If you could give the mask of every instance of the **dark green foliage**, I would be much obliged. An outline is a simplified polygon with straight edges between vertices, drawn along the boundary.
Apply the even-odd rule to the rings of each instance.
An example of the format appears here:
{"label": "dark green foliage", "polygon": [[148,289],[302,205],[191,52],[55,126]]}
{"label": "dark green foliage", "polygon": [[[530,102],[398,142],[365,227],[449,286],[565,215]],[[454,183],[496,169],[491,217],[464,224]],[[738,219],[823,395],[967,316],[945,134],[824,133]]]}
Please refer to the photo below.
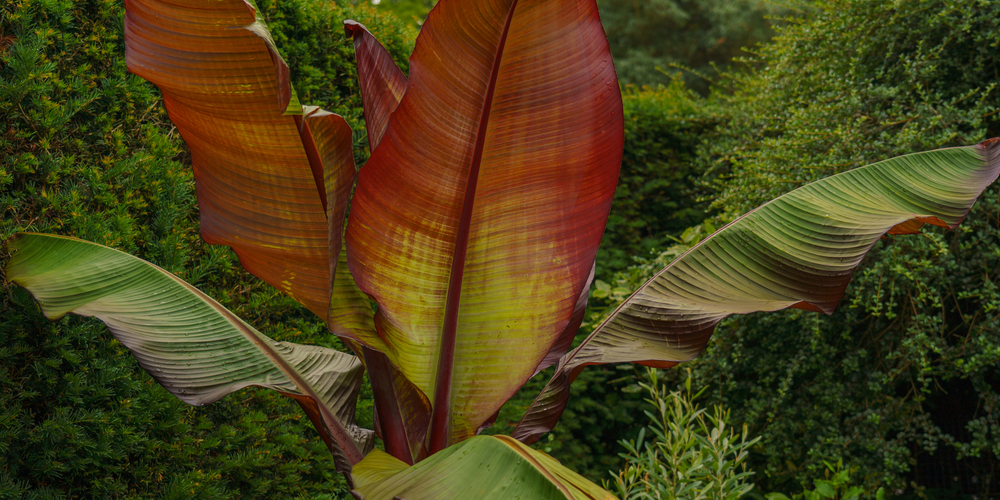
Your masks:
{"label": "dark green foliage", "polygon": [[355,154],[358,165],[363,164],[369,154],[355,63],[353,42],[344,38],[343,20],[353,19],[364,25],[373,33],[392,55],[404,74],[408,73],[408,57],[413,48],[414,34],[391,16],[378,13],[363,1],[354,6],[345,6],[322,0],[258,0],[258,5],[290,70],[293,85],[302,103],[319,106],[342,115],[355,131]]}
{"label": "dark green foliage", "polygon": [[[958,492],[989,499],[1000,493],[1000,327],[996,273],[1000,266],[1000,187],[986,191],[961,227],[953,232],[930,227],[921,235],[886,237],[857,273],[838,311],[831,317],[800,311],[734,317],[720,325],[708,350],[688,366],[697,385],[709,385],[708,404],[721,404],[763,438],[750,458],[761,490],[796,493],[824,476],[824,460],[853,469],[852,480],[871,492],[884,485],[888,493],[951,498]],[[971,144],[1000,133],[1000,95],[994,87],[1000,75],[1000,3],[933,0],[887,2],[859,0],[818,3],[816,12],[787,28],[755,58],[761,70],[731,76],[729,83],[737,92],[718,97],[722,124],[711,141],[704,143],[701,161],[714,177],[716,222],[724,222],[806,182],[892,156],[951,145]],[[618,276],[633,287],[677,252],[659,261]],[[668,371],[679,383],[686,372]]]}
{"label": "dark green foliage", "polygon": [[712,165],[726,165],[728,170],[717,177],[718,194],[712,208],[731,214],[748,210],[802,184],[890,156],[948,146],[969,144],[1000,133],[1000,117],[994,112],[1000,96],[994,88],[1000,78],[997,50],[999,21],[990,15],[997,6],[991,2],[980,2],[977,8],[954,2],[924,0],[874,8],[863,2],[819,2],[820,12],[783,31],[775,43],[763,48],[755,63],[768,66],[764,71],[730,75],[739,92],[732,96],[720,95],[726,115],[726,126],[708,150]]}
{"label": "dark green foliage", "polygon": [[[109,245],[149,260],[195,284],[269,336],[285,340],[337,345],[320,321],[275,290],[244,272],[229,249],[204,245],[198,234],[196,198],[186,150],[168,121],[155,88],[126,71],[122,29],[123,4],[118,0],[27,0],[0,4],[0,238],[22,230],[70,235]],[[342,477],[335,472],[328,451],[296,404],[272,392],[247,389],[205,408],[187,407],[156,384],[98,321],[74,317],[48,322],[25,290],[6,284],[0,292],[0,499],[77,498],[327,498],[347,495]],[[361,115],[353,69],[352,44],[343,37],[340,18],[354,17],[372,28],[402,60],[407,50],[399,26],[365,8],[319,7],[319,2],[285,0],[277,11],[271,2],[259,3],[275,21],[274,34],[280,43],[289,39],[284,17],[308,26],[284,54],[293,65],[293,80],[305,102],[320,102],[346,115],[357,125]],[[360,412],[361,423],[371,426],[370,397]],[[368,153],[360,148],[355,155],[363,159]]]}
{"label": "dark green foliage", "polygon": [[366,1],[371,1],[373,5],[376,5],[378,10],[390,12],[412,29],[417,30],[421,27],[427,15],[437,2],[437,0],[376,0],[363,0]]}
{"label": "dark green foliage", "polygon": [[[665,72],[674,73],[672,63],[712,76],[716,75],[712,65],[727,67],[733,57],[744,55],[742,48],[754,46],[769,39],[773,33],[774,16],[785,16],[791,11],[776,3],[760,0],[598,0],[601,19],[608,37],[619,80],[622,84],[641,85],[667,84],[673,79]],[[419,28],[438,0],[360,0],[359,3],[372,3],[378,10],[392,12],[413,29]],[[685,74],[683,78],[689,87],[703,93],[708,92],[708,81],[694,74]]]}
{"label": "dark green foliage", "polygon": [[[769,16],[784,16],[788,11],[776,3],[759,0],[599,0],[601,15],[620,81],[627,84],[648,85],[668,83],[670,79],[664,71],[670,71],[670,64],[678,64],[712,76],[716,73],[711,66],[727,67],[734,57],[745,55],[741,48],[754,46],[769,39],[773,33],[771,27],[774,22]],[[708,81],[689,73],[685,78],[689,86],[701,92],[708,91]]]}
{"label": "dark green foliage", "polygon": [[606,281],[615,273],[633,263],[632,256],[647,256],[654,250],[661,250],[670,245],[672,237],[678,237],[683,230],[704,218],[704,204],[698,202],[696,151],[702,136],[715,126],[715,119],[707,107],[678,81],[667,87],[639,90],[629,86],[623,94],[625,121],[625,142],[622,166],[612,208],[597,259],[597,278]]}
{"label": "dark green foliage", "polygon": [[[208,408],[193,408],[182,403],[138,371],[122,345],[109,341],[104,326],[98,323],[74,319],[52,324],[39,316],[31,316],[26,324],[12,325],[5,320],[1,331],[4,393],[0,394],[0,447],[3,466],[0,475],[0,498],[270,498],[274,496],[308,497],[345,491],[339,475],[324,460],[327,451],[296,407],[277,395],[261,391],[246,391]],[[33,300],[20,289],[11,295],[5,306],[33,310]]]}

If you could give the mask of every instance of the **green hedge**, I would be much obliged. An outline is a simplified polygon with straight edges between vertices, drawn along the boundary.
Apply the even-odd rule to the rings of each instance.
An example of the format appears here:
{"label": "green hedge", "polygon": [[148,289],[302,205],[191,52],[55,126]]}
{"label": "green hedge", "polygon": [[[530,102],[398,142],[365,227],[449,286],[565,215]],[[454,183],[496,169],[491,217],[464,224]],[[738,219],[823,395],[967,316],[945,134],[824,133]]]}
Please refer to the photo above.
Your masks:
{"label": "green hedge", "polygon": [[[734,317],[720,325],[706,353],[687,365],[696,385],[709,385],[707,404],[722,404],[764,438],[753,450],[750,464],[763,491],[799,492],[825,473],[824,460],[853,468],[852,478],[871,492],[882,486],[892,495],[950,498],[962,494],[991,499],[1000,493],[1000,299],[996,274],[1000,266],[1000,188],[990,187],[960,228],[952,232],[929,227],[922,235],[887,237],[859,269],[838,311],[830,317],[799,311]],[[764,69],[731,76],[716,97],[722,124],[699,154],[700,164],[709,172],[718,224],[809,181],[900,154],[979,141],[1000,134],[1000,50],[1000,3],[988,2],[851,0],[818,2],[808,16],[781,30],[774,42],[760,49],[755,66]],[[677,251],[654,263],[617,276],[634,286]],[[668,371],[679,384],[688,371]]]}
{"label": "green hedge", "polygon": [[676,79],[669,87],[648,88],[626,87],[623,93],[625,121],[625,140],[622,167],[605,233],[597,257],[596,279],[609,281],[614,272],[623,270],[634,262],[632,256],[649,256],[653,251],[665,248],[688,227],[701,221],[705,216],[706,203],[698,201],[705,191],[698,184],[700,166],[695,165],[697,149],[702,139],[716,124],[716,118],[702,100],[684,87],[680,79]]}
{"label": "green hedge", "polygon": [[729,67],[732,58],[745,55],[745,49],[766,41],[773,35],[772,25],[779,19],[793,12],[782,3],[759,0],[598,0],[603,24],[608,37],[619,79],[623,83],[639,85],[668,84],[672,79],[671,65],[677,65],[695,70],[682,75],[689,87],[703,94],[709,91],[708,79],[717,78],[717,69]]}
{"label": "green hedge", "polygon": [[[243,271],[229,249],[204,245],[198,234],[196,199],[187,151],[166,117],[155,88],[125,70],[122,24],[124,7],[120,0],[25,0],[0,4],[0,238],[23,230],[71,235],[119,248],[156,263],[198,286],[269,336],[300,342],[334,343],[321,323],[290,300]],[[76,317],[49,323],[23,288],[3,285],[0,301],[0,499],[94,498],[327,498],[348,494],[322,443],[295,403],[269,391],[245,390],[205,408],[187,407],[152,381],[100,322]],[[404,65],[410,47],[402,25],[365,7],[343,7],[313,0],[258,1],[291,67],[294,85],[305,102],[321,104],[347,116],[355,127],[358,160],[367,156],[350,41],[344,39],[341,20],[352,17],[372,28]],[[359,416],[370,425],[370,400]]]}

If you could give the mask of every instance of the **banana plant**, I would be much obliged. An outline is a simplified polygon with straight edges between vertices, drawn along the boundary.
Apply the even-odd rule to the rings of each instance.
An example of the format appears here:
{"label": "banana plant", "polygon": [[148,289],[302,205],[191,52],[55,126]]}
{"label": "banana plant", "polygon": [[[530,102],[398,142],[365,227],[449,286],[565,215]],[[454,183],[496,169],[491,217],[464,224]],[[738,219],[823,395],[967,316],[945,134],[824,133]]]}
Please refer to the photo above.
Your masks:
{"label": "banana plant", "polygon": [[[924,223],[955,228],[1000,170],[1000,140],[904,156],[850,171],[798,189],[747,214],[701,242],[646,283],[576,348],[571,348],[586,306],[596,253],[614,193],[623,146],[623,104],[595,0],[441,0],[425,21],[405,76],[369,31],[355,21],[344,22],[355,47],[371,158],[358,173],[351,150],[352,132],[341,117],[300,103],[289,83],[289,72],[252,0],[126,0],[127,68],[160,88],[169,116],[190,148],[205,241],[232,247],[247,270],[286,293],[322,319],[354,353],[271,340],[191,286],[161,268],[110,248],[64,236],[23,233],[10,237],[6,278],[28,289],[51,320],[72,313],[100,318],[155,380],[188,404],[207,404],[248,385],[272,388],[297,401],[316,427],[358,498],[611,498],[610,494],[528,445],[554,426],[566,405],[569,385],[587,364],[631,362],[665,368],[693,358],[703,350],[716,324],[728,315],[795,307],[830,314],[865,255],[883,235],[916,233]],[[477,435],[494,421],[501,406],[531,377],[555,363],[555,374],[510,436]],[[354,421],[355,403],[365,369],[375,397],[375,429],[361,429]],[[375,433],[383,439],[385,450],[372,449]]]}

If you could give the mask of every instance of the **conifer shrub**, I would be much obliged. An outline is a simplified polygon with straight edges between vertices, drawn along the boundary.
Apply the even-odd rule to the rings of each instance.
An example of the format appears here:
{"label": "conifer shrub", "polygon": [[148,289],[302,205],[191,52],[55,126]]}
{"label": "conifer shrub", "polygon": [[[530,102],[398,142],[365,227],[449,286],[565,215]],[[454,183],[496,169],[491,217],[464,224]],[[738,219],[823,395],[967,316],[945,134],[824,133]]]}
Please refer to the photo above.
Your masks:
{"label": "conifer shrub", "polygon": [[[294,302],[246,272],[228,248],[205,245],[199,236],[194,182],[184,145],[167,119],[155,87],[126,71],[122,26],[124,8],[121,0],[24,0],[0,5],[0,239],[18,231],[58,233],[109,245],[151,261],[199,287],[274,338],[331,345],[335,341],[320,322]],[[3,285],[0,300],[0,499],[82,498],[217,499],[230,498],[330,498],[330,492],[348,495],[325,447],[297,405],[274,393],[248,389],[205,408],[189,407],[166,392],[147,375],[99,321],[73,317],[49,323],[24,288]],[[355,18],[376,32],[402,64],[411,44],[401,24],[364,7],[343,7],[311,0],[258,1],[293,70],[293,84],[303,98],[346,116],[363,132],[351,43],[343,38],[342,19]],[[356,135],[356,157],[366,158],[364,133]],[[371,415],[361,408],[362,421]]]}

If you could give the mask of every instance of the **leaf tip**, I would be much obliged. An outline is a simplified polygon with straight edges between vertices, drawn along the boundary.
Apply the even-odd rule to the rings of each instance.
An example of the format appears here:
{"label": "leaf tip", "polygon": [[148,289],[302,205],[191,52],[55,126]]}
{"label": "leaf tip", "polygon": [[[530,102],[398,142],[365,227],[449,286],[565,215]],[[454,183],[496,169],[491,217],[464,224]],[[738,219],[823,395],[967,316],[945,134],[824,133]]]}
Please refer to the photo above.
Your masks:
{"label": "leaf tip", "polygon": [[1000,137],[995,137],[983,141],[975,147],[980,150],[986,161],[990,166],[1000,162]]}
{"label": "leaf tip", "polygon": [[363,31],[367,31],[365,27],[361,24],[354,20],[350,19],[347,19],[343,21],[344,24],[345,36],[357,38],[356,37],[361,35]]}
{"label": "leaf tip", "polygon": [[258,36],[265,44],[274,69],[277,89],[276,97],[280,108],[286,113],[293,114],[299,113],[288,109],[292,101],[292,96],[293,92],[291,88],[290,70],[286,63],[280,54],[270,32],[263,21],[258,19],[244,28]]}
{"label": "leaf tip", "polygon": [[668,369],[673,367],[679,364],[679,361],[673,361],[657,360],[646,360],[636,361],[636,363],[645,366],[660,369]]}
{"label": "leaf tip", "polygon": [[17,244],[22,238],[24,233],[14,233],[5,240],[4,245],[5,250],[10,253],[12,250],[16,250],[18,245]]}
{"label": "leaf tip", "polygon": [[252,19],[257,19],[257,9],[255,5],[250,1],[244,0],[243,5]]}
{"label": "leaf tip", "polygon": [[830,315],[834,312],[839,301],[828,304],[814,303],[803,300],[791,305],[789,308]]}

